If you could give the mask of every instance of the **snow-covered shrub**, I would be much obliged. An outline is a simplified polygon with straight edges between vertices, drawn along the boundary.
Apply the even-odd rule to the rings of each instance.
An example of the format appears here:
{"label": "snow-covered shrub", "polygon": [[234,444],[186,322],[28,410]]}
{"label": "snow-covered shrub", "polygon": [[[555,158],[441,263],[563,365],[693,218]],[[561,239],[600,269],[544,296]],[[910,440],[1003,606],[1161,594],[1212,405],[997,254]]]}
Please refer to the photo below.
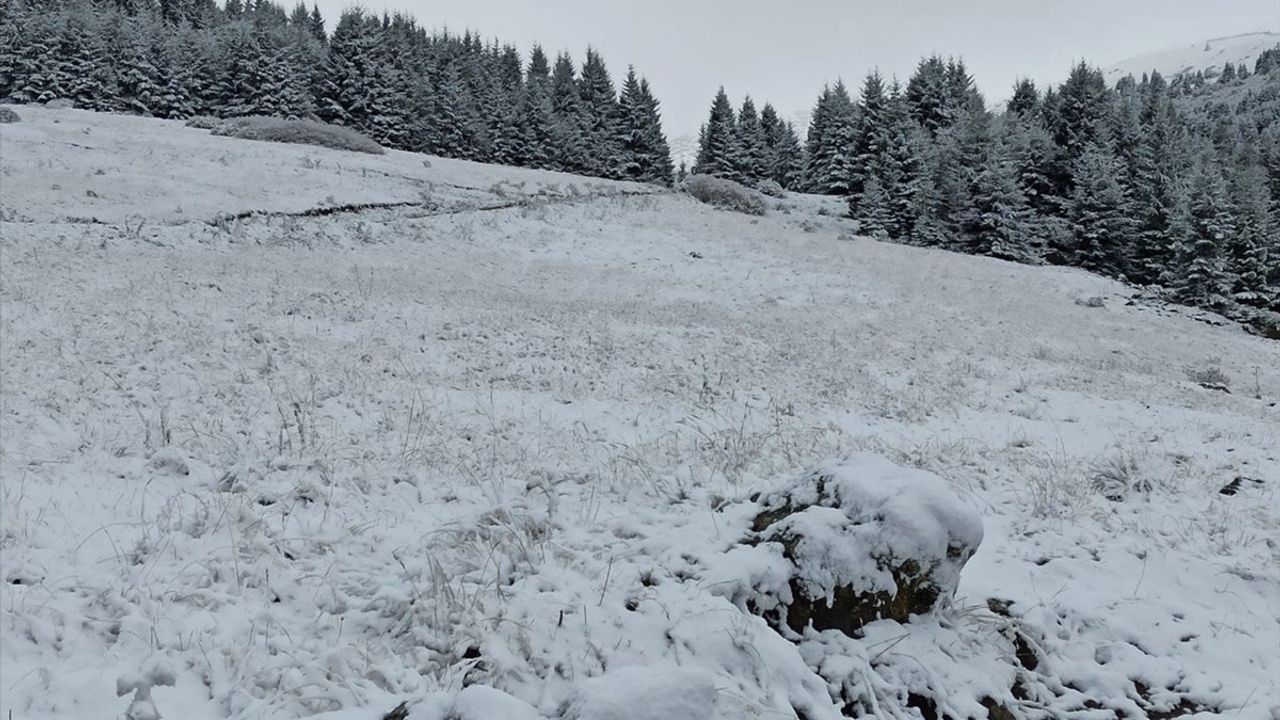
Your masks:
{"label": "snow-covered shrub", "polygon": [[349,128],[308,120],[289,120],[269,117],[249,116],[225,120],[212,129],[213,134],[252,140],[316,145],[333,149],[346,150],[382,155],[386,151],[373,140]]}
{"label": "snow-covered shrub", "polygon": [[197,115],[190,118],[185,122],[185,126],[198,129],[208,130],[212,130],[219,126],[223,121],[222,119],[214,116],[206,115]]}
{"label": "snow-covered shrub", "polygon": [[1184,373],[1189,380],[1205,387],[1227,389],[1230,385],[1230,379],[1214,361],[1199,367],[1184,367]]}
{"label": "snow-covered shrub", "polygon": [[7,107],[0,107],[0,124],[19,123],[21,119],[15,111]]}
{"label": "snow-covered shrub", "polygon": [[925,471],[902,467],[874,454],[860,454],[808,471],[775,492],[758,499],[760,509],[753,522],[753,535],[731,553],[752,578],[728,590],[734,603],[767,618],[775,627],[802,633],[807,626],[854,635],[867,624],[883,618],[902,622],[946,604],[956,591],[961,570],[983,539],[980,516],[960,502],[941,478]]}
{"label": "snow-covered shrub", "polygon": [[771,179],[766,179],[759,182],[755,185],[756,190],[770,197],[777,198],[785,198],[786,192],[782,186],[777,182]]}
{"label": "snow-covered shrub", "polygon": [[758,193],[736,182],[707,175],[693,175],[685,181],[684,188],[687,193],[702,202],[718,208],[754,215],[764,215],[766,211],[765,203]]}
{"label": "snow-covered shrub", "polygon": [[55,98],[44,103],[44,107],[51,109],[73,109],[75,106],[74,102],[70,99],[64,98]]}

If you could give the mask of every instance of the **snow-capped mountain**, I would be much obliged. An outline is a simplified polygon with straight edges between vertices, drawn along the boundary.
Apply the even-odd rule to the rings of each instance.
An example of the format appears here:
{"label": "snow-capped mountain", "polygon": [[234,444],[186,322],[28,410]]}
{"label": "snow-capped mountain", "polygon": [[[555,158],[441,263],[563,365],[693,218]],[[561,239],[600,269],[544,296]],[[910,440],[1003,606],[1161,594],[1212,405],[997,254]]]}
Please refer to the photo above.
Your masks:
{"label": "snow-capped mountain", "polygon": [[1180,74],[1202,71],[1211,76],[1216,75],[1226,63],[1246,64],[1252,72],[1254,62],[1263,51],[1280,45],[1280,33],[1270,32],[1256,32],[1225,37],[1215,38],[1137,55],[1116,63],[1103,70],[1108,83],[1112,84],[1127,75],[1138,77],[1153,70],[1160,72],[1167,79]]}

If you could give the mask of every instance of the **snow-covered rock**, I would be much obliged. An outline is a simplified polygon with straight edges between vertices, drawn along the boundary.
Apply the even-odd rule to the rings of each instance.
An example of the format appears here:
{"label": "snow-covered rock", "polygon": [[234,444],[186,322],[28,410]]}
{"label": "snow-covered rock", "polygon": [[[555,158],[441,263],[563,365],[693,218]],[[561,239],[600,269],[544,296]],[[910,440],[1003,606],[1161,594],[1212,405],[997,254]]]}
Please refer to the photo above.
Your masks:
{"label": "snow-covered rock", "polygon": [[773,573],[772,578],[786,577],[785,586],[757,583],[763,594],[748,601],[751,608],[772,617],[799,634],[810,624],[817,630],[836,629],[851,635],[870,622],[887,618],[906,623],[912,616],[928,613],[954,596],[962,568],[981,543],[983,532],[980,517],[962,503],[941,478],[924,471],[901,467],[877,455],[861,454],[808,471],[779,490],[758,499],[762,509],[755,519],[751,540],[786,565],[786,573]]}

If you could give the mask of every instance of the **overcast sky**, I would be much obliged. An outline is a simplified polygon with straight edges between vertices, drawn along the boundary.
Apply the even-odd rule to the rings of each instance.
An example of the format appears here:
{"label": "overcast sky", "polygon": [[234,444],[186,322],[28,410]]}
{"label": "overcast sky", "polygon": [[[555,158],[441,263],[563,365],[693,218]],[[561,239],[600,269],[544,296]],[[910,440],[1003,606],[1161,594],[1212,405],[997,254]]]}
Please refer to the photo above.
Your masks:
{"label": "overcast sky", "polygon": [[[428,28],[475,29],[486,37],[517,44],[524,53],[536,41],[551,53],[569,49],[579,63],[589,43],[601,52],[618,82],[629,63],[649,78],[663,106],[664,121],[670,137],[697,132],[717,88],[723,84],[736,104],[746,92],[788,114],[810,108],[824,83],[842,76],[853,87],[874,67],[905,82],[920,56],[932,53],[962,56],[989,101],[1005,99],[1015,78],[1026,76],[1041,84],[1060,81],[1074,61],[1084,58],[1101,67],[1140,53],[1214,37],[1261,30],[1280,31],[1280,0],[851,0],[365,0],[360,4],[374,12],[406,10]],[[318,0],[330,28],[350,0]]]}

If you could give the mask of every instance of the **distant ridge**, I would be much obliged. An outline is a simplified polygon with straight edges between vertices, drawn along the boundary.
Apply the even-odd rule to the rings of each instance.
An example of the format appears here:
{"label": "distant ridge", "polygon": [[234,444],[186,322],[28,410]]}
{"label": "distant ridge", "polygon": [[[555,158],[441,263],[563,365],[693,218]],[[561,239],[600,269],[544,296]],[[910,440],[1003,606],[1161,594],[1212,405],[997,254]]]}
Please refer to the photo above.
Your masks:
{"label": "distant ridge", "polygon": [[1156,70],[1169,79],[1177,75],[1202,71],[1209,77],[1217,76],[1225,63],[1246,64],[1252,72],[1254,62],[1262,52],[1280,44],[1280,33],[1264,31],[1219,37],[1145,53],[1122,60],[1104,69],[1104,74],[1109,84],[1113,84],[1126,75],[1132,74],[1135,78],[1140,78],[1142,74]]}

